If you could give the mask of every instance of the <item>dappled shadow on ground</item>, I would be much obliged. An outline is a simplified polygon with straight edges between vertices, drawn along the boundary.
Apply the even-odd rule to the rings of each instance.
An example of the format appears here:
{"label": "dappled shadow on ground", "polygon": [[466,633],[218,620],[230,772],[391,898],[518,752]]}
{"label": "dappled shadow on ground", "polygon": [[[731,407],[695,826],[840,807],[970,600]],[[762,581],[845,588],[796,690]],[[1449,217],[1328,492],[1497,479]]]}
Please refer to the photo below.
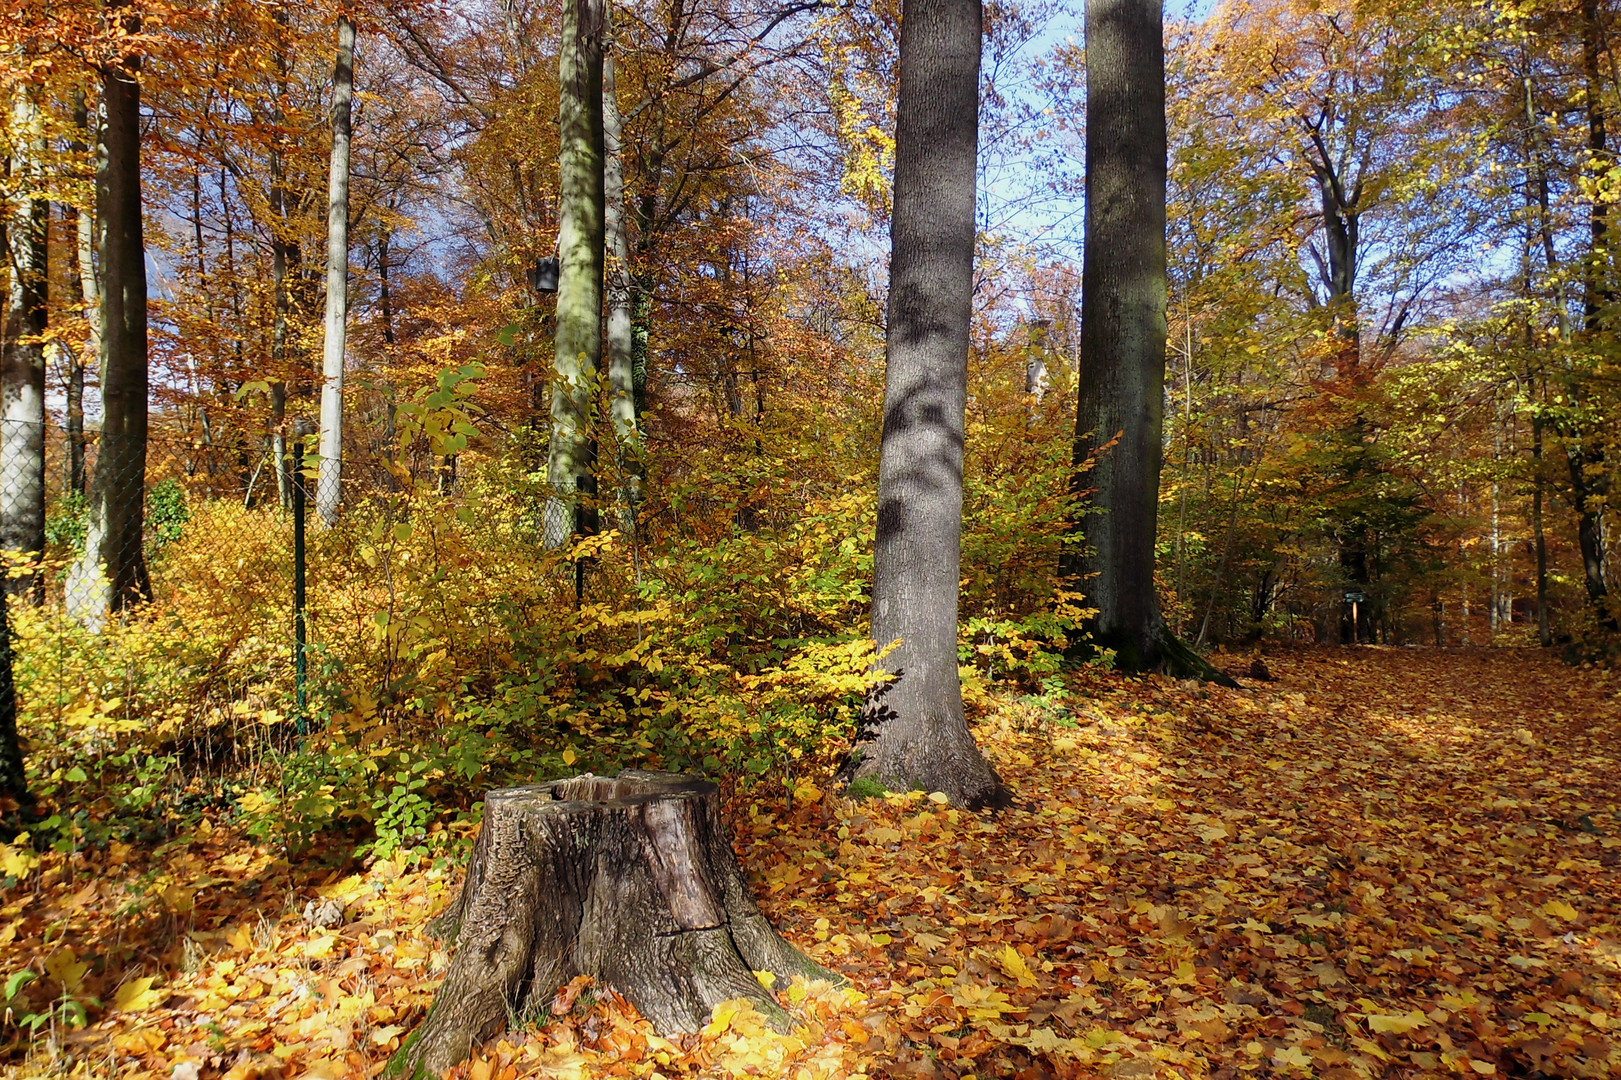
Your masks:
{"label": "dappled shadow on ground", "polygon": [[[1083,673],[1070,699],[1006,701],[977,731],[1022,801],[997,818],[964,814],[920,793],[855,804],[802,787],[794,804],[739,801],[733,807],[737,843],[767,911],[789,937],[851,984],[776,987],[802,1026],[779,1037],[747,1010],[723,1013],[704,1035],[661,1041],[611,994],[557,1002],[561,1019],[493,1041],[455,1075],[478,1078],[712,1075],[828,1077],[1317,1076],[1602,1076],[1619,1074],[1621,798],[1621,708],[1611,676],[1566,668],[1536,651],[1359,649],[1268,654],[1277,681],[1236,690]],[[452,894],[457,872],[426,867],[304,877],[220,831],[211,839],[57,884],[34,899],[6,896],[6,964],[43,963],[64,945],[129,963],[94,977],[108,1006],[54,1058],[36,1047],[34,1069],[163,1076],[190,1061],[202,1076],[374,1075],[429,1001],[446,956],[421,928]],[[338,907],[334,926],[309,926],[299,914],[318,889]],[[143,921],[114,912],[136,895],[159,898]],[[236,858],[249,885],[211,884],[185,897],[200,877],[227,880]]]}
{"label": "dappled shadow on ground", "polygon": [[1621,1072],[1615,1040],[1621,943],[1616,927],[1621,836],[1621,704],[1609,675],[1570,669],[1538,651],[1364,649],[1287,652],[1267,657],[1278,680],[1233,691],[1163,680],[1085,679],[1071,729],[1008,709],[982,731],[1024,803],[1002,819],[949,821],[927,801],[839,815],[851,838],[829,859],[826,834],[801,834],[799,857],[757,851],[778,914],[821,943],[823,962],[852,973],[895,1027],[875,1071],[918,1074],[1399,1076],[1423,1074],[1605,1076]]}

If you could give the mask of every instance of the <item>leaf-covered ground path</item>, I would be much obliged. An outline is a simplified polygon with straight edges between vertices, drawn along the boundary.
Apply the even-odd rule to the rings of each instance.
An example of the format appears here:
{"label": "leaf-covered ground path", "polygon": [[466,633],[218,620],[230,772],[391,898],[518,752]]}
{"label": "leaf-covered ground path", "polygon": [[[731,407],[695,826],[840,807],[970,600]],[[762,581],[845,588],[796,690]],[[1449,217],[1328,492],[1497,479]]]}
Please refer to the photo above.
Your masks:
{"label": "leaf-covered ground path", "polygon": [[[920,794],[858,805],[804,791],[794,808],[738,806],[737,838],[767,910],[787,934],[852,984],[777,987],[804,1024],[786,1038],[764,1030],[752,1013],[723,1010],[703,1036],[660,1041],[616,1000],[573,986],[556,1005],[563,1018],[491,1043],[456,1075],[492,1080],[531,1076],[1243,1076],[1621,1076],[1621,896],[1621,702],[1613,675],[1567,668],[1535,650],[1368,650],[1289,652],[1267,657],[1277,681],[1234,690],[1090,676],[1067,710],[1011,703],[979,730],[1023,802],[995,820],[953,811]],[[456,871],[378,866],[357,874],[288,866],[221,827],[155,852],[123,849],[47,869],[0,910],[3,968],[47,973],[17,999],[40,1005],[49,993],[98,1000],[88,1027],[12,1055],[17,1070],[131,1077],[373,1075],[426,1007],[446,958],[422,927],[452,894]],[[336,924],[319,930],[303,914],[313,899]]]}

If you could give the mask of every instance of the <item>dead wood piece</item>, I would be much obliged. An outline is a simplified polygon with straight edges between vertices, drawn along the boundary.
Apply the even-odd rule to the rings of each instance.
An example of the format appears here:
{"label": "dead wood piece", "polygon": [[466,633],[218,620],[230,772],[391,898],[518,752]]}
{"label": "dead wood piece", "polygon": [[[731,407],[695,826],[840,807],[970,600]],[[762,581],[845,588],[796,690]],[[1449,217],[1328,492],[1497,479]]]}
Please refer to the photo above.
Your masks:
{"label": "dead wood piece", "polygon": [[468,1057],[472,1048],[514,1021],[543,1015],[558,989],[577,975],[588,975],[623,994],[663,1035],[696,1031],[706,1024],[716,1003],[745,997],[784,1031],[790,1020],[753,972],[772,971],[785,985],[794,975],[839,980],[782,939],[761,914],[736,861],[721,815],[717,785],[687,774],[628,771],[612,778],[586,775],[543,784],[493,791],[486,795],[484,821],[461,894],[430,929],[454,943],[454,957],[428,1016],[391,1063],[391,1073],[438,1074]]}

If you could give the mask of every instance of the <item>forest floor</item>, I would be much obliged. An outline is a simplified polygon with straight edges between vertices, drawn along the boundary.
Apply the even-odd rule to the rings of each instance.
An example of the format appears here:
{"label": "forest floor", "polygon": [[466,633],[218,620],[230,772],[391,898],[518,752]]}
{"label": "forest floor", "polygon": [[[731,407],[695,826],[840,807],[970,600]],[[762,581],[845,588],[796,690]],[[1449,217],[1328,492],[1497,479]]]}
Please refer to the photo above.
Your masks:
{"label": "forest floor", "polygon": [[[611,995],[582,992],[547,1025],[496,1039],[453,1075],[472,1078],[653,1076],[913,1077],[1394,1076],[1621,1076],[1621,679],[1529,650],[1366,649],[1271,652],[1272,681],[1233,690],[1086,674],[1066,709],[1038,699],[1008,704],[977,729],[1021,803],[998,818],[956,812],[920,794],[857,804],[804,789],[793,807],[737,803],[733,819],[739,848],[767,912],[793,941],[851,982],[775,988],[803,1024],[787,1037],[772,1033],[751,1010],[722,1008],[704,1034],[662,1041]],[[83,1030],[51,1030],[9,1058],[16,1073],[175,1078],[373,1075],[422,1015],[448,957],[423,928],[458,885],[458,867],[322,868],[317,860],[285,861],[221,825],[155,850],[125,848],[54,864],[0,899],[0,973],[42,971],[37,989],[97,1001]],[[336,899],[342,921],[317,930],[303,912]]]}

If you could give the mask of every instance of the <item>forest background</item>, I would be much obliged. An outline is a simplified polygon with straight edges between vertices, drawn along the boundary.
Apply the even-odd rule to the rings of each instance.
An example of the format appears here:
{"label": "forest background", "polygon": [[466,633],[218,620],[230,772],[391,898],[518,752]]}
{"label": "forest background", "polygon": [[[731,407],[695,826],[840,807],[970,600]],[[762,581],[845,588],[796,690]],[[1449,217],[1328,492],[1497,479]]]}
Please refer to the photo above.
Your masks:
{"label": "forest background", "polygon": [[[329,839],[378,857],[447,848],[467,833],[481,791],[504,782],[635,764],[703,771],[789,798],[816,790],[853,731],[871,676],[868,619],[883,374],[884,249],[893,148],[899,5],[626,2],[612,10],[622,249],[609,255],[631,331],[630,386],[599,385],[597,530],[559,542],[548,534],[553,308],[531,274],[558,246],[558,15],[549,5],[165,3],[68,7],[13,0],[5,26],[8,296],[1,480],[15,559],[8,608],[28,782],[44,818],[3,853],[12,885],[56,851],[178,835],[207,810],[292,853]],[[1559,645],[1573,660],[1612,654],[1615,611],[1616,262],[1610,242],[1618,172],[1608,131],[1621,91],[1607,3],[1268,3],[1228,3],[1169,26],[1171,296],[1159,585],[1168,622],[1200,647],[1279,640]],[[995,4],[986,9],[977,269],[965,473],[961,663],[971,716],[1008,700],[1055,708],[1078,611],[1056,569],[1077,512],[1070,485],[1079,343],[1083,49],[1062,6]],[[140,182],[148,260],[150,417],[138,481],[104,467],[109,374],[97,360],[105,286],[92,181],[107,68],[138,56]],[[299,433],[316,428],[328,330],[329,188],[340,14],[356,37],[348,209],[341,487]],[[73,610],[73,569],[98,535],[98,481],[145,508],[134,602],[107,621]],[[307,540],[307,654],[294,647],[295,497],[304,473],[315,491]],[[616,400],[633,409],[630,429],[613,427]]]}

